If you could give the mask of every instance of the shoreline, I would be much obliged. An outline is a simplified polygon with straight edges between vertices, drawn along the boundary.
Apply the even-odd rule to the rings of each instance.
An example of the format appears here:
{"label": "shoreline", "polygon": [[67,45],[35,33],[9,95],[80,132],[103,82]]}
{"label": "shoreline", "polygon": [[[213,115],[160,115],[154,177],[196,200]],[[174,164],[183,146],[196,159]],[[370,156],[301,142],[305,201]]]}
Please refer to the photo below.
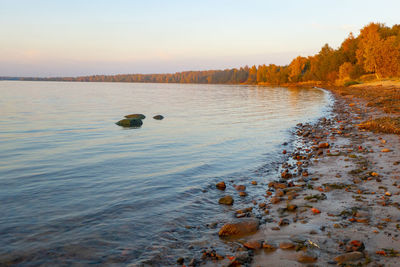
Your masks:
{"label": "shoreline", "polygon": [[[367,105],[367,101],[353,96],[340,95],[336,90],[328,87],[323,89],[329,91],[334,100],[330,118],[322,118],[314,124],[298,124],[292,151],[284,151],[286,147],[281,147],[286,158],[280,168],[281,178],[269,183],[262,201],[253,201],[253,205],[245,209],[236,211],[235,219],[218,230],[220,235],[224,232],[221,238],[233,244],[232,255],[221,256],[217,254],[213,256],[203,253],[203,266],[303,266],[309,263],[323,266],[334,264],[340,265],[355,264],[370,266],[396,266],[400,256],[400,141],[399,135],[368,132],[358,127],[360,123],[368,119],[385,115],[383,112]],[[246,224],[257,223],[259,229],[241,233],[237,236],[234,230],[237,222],[245,222],[238,228],[248,228]],[[261,221],[254,216],[255,210],[259,214],[265,213]]]}

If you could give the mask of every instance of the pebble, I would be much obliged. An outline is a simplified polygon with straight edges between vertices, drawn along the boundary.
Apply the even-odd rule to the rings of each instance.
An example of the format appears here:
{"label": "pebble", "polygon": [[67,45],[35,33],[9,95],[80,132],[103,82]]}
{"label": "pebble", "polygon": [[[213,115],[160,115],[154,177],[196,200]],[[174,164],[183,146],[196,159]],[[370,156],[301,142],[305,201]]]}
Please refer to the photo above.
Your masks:
{"label": "pebble", "polygon": [[297,210],[298,206],[294,204],[288,204],[287,206],[287,210],[292,212],[296,210]]}
{"label": "pebble", "polygon": [[[235,258],[235,262],[236,260],[239,264],[243,264],[249,262],[251,258],[248,251],[238,251],[237,253],[236,251]],[[237,265],[233,265],[231,266],[235,266]]]}
{"label": "pebble", "polygon": [[280,198],[276,197],[272,197],[270,201],[272,204],[276,204],[280,202]]}
{"label": "pebble", "polygon": [[290,224],[290,221],[287,219],[281,219],[278,224],[280,226],[285,226]]}
{"label": "pebble", "polygon": [[241,235],[245,235],[253,233],[257,231],[259,226],[259,221],[255,219],[241,219],[241,221],[240,222],[232,223],[228,223],[222,226],[222,227],[219,232],[219,236],[222,237],[236,236]]}
{"label": "pebble", "polygon": [[284,196],[284,192],[283,191],[278,189],[275,194],[276,197],[280,197]]}
{"label": "pebble", "polygon": [[184,262],[184,258],[180,257],[177,259],[177,264],[182,265]]}
{"label": "pebble", "polygon": [[297,256],[297,261],[301,263],[312,263],[316,261],[317,261],[318,257],[316,255],[309,253],[302,253]]}
{"label": "pebble", "polygon": [[321,149],[328,148],[330,147],[329,143],[319,143],[318,146],[318,148],[323,148]]}
{"label": "pebble", "polygon": [[262,247],[266,250],[271,251],[273,251],[277,249],[277,247],[271,244],[266,243],[264,242]]}
{"label": "pebble", "polygon": [[226,196],[225,196],[219,199],[219,204],[229,205],[233,205],[234,201],[232,197],[228,195]]}
{"label": "pebble", "polygon": [[246,190],[246,186],[244,185],[239,185],[235,186],[235,189],[238,191],[245,191]]}
{"label": "pebble", "polygon": [[245,243],[242,245],[248,249],[255,250],[261,249],[262,245],[263,244],[259,241],[250,241]]}
{"label": "pebble", "polygon": [[340,264],[361,259],[364,257],[364,254],[360,252],[356,251],[354,252],[353,252],[342,254],[334,258],[334,261],[338,262]]}
{"label": "pebble", "polygon": [[216,188],[220,190],[225,190],[226,189],[226,185],[225,182],[221,181],[222,182],[218,182],[216,185]]}
{"label": "pebble", "polygon": [[282,249],[293,249],[295,248],[295,244],[293,243],[287,242],[283,242],[279,244],[279,247]]}

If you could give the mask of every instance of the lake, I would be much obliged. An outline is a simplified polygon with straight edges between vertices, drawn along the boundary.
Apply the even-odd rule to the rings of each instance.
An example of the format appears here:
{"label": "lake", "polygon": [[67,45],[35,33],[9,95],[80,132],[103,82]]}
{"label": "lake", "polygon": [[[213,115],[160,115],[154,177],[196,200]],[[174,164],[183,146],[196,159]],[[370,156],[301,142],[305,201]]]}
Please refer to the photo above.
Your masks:
{"label": "lake", "polygon": [[[277,177],[277,166],[282,160],[282,149],[289,149],[294,138],[291,132],[297,123],[314,121],[329,112],[331,99],[328,93],[319,89],[225,85],[173,84],[39,82],[0,81],[0,263],[7,265],[15,264],[48,265],[127,264],[171,265],[181,256],[187,258],[200,255],[203,248],[211,246],[229,250],[229,244],[217,237],[218,226],[232,218],[233,211],[262,196],[268,182]],[[114,123],[131,113],[142,113],[146,115],[141,128],[122,128]],[[218,205],[218,199],[225,194],[233,194],[235,202],[233,207]],[[239,197],[232,187],[234,183],[247,185],[248,197]],[[225,181],[228,186],[225,192],[215,189],[215,183]],[[164,116],[164,120],[153,120],[153,116],[159,114]],[[258,181],[258,186],[250,186],[250,180]]]}

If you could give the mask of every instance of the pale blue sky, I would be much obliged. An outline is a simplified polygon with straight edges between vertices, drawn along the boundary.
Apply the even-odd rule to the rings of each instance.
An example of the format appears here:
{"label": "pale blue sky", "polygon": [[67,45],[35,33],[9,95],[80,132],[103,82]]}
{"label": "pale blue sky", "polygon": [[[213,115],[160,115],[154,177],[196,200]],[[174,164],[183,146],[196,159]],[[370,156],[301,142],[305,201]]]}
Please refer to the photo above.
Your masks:
{"label": "pale blue sky", "polygon": [[396,0],[260,0],[163,0],[129,0],[0,0],[0,76],[72,76],[94,74],[139,73],[162,73],[189,70],[222,69],[257,64],[287,64],[297,55],[307,56],[316,53],[326,42],[336,49],[351,30],[358,35],[359,29],[370,22],[383,22],[390,26],[400,23],[400,1]]}

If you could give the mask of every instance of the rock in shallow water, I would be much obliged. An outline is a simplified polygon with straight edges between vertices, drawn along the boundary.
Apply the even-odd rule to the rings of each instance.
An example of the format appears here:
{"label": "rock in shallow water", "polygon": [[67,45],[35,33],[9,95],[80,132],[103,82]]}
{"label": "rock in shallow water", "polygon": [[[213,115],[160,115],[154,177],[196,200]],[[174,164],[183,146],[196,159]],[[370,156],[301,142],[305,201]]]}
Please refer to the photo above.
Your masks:
{"label": "rock in shallow water", "polygon": [[241,221],[233,223],[228,223],[222,226],[222,227],[219,232],[219,236],[222,237],[233,237],[247,235],[253,233],[257,231],[259,226],[259,221],[255,219],[242,219]]}
{"label": "rock in shallow water", "polygon": [[259,241],[249,241],[245,243],[242,245],[248,249],[255,250],[261,249],[262,245],[263,244]]}
{"label": "rock in shallow water", "polygon": [[335,261],[340,264],[361,259],[364,257],[364,254],[360,252],[356,251],[354,252],[353,252],[342,254],[334,258],[334,262]]}
{"label": "rock in shallow water", "polygon": [[158,120],[162,120],[164,117],[161,115],[157,115],[153,117],[153,119]]}
{"label": "rock in shallow water", "polygon": [[301,263],[312,263],[316,261],[317,261],[318,257],[316,255],[309,252],[307,253],[300,253],[297,257],[297,261]]}
{"label": "rock in shallow water", "polygon": [[230,205],[232,205],[234,202],[233,198],[231,196],[227,195],[228,196],[225,196],[219,199],[219,204]]}
{"label": "rock in shallow water", "polygon": [[138,119],[125,119],[118,121],[116,124],[123,127],[139,127],[143,124],[142,120]]}
{"label": "rock in shallow water", "polygon": [[216,188],[220,190],[225,190],[226,186],[225,182],[221,181],[222,182],[219,182],[216,184]]}
{"label": "rock in shallow water", "polygon": [[125,118],[135,119],[139,119],[142,120],[146,118],[145,115],[141,114],[128,114],[130,115],[126,115]]}

